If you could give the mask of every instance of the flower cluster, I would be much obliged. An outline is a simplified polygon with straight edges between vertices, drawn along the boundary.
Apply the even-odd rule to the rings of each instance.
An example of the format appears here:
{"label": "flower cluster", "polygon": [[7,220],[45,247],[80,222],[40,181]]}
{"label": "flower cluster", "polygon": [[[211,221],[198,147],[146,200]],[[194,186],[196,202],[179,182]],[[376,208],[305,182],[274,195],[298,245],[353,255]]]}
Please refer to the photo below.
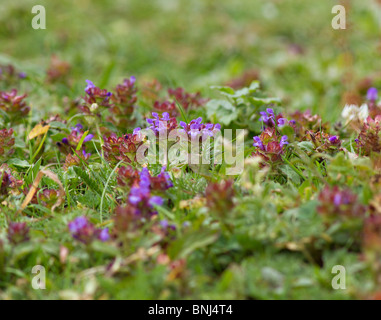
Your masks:
{"label": "flower cluster", "polygon": [[206,99],[202,98],[200,92],[194,93],[187,93],[183,88],[179,87],[180,88],[172,89],[168,89],[168,92],[169,96],[182,105],[182,107],[186,110],[192,107],[199,107],[205,104],[208,100],[209,99]]}
{"label": "flower cluster", "polygon": [[318,197],[319,203],[317,209],[319,213],[328,218],[333,218],[337,217],[342,218],[351,218],[362,217],[366,211],[366,207],[358,202],[357,197],[358,196],[348,189],[344,189],[340,190],[338,186],[326,186],[320,193]]}
{"label": "flower cluster", "polygon": [[290,125],[294,130],[295,136],[300,139],[304,139],[308,131],[316,132],[323,131],[327,132],[329,129],[327,123],[322,123],[321,117],[317,115],[312,115],[310,110],[302,112],[298,110],[291,114],[293,121],[290,121]]}
{"label": "flower cluster", "polygon": [[18,180],[13,176],[11,171],[7,165],[3,164],[0,168],[0,202],[8,196],[10,190],[15,190],[20,187],[23,183],[23,181],[22,180]]}
{"label": "flower cluster", "polygon": [[0,83],[6,83],[7,85],[11,85],[17,82],[18,80],[27,78],[26,77],[26,73],[24,72],[18,72],[14,66],[10,64],[6,65],[0,65]]}
{"label": "flower cluster", "polygon": [[109,110],[112,114],[112,116],[108,117],[107,120],[113,123],[120,128],[125,128],[132,125],[131,117],[134,110],[137,97],[136,79],[133,75],[129,78],[124,80],[123,84],[118,84],[115,89],[115,93],[111,97],[113,104]]}
{"label": "flower cluster", "polygon": [[9,225],[8,229],[7,236],[8,239],[11,244],[16,245],[20,243],[29,241],[30,237],[29,236],[29,228],[25,222],[22,223],[12,222]]}
{"label": "flower cluster", "polygon": [[183,128],[179,130],[187,133],[190,139],[198,138],[199,137],[203,139],[209,137],[213,137],[216,132],[221,130],[221,125],[219,124],[206,123],[202,123],[202,118],[200,117],[198,118],[190,121],[190,123],[188,124],[182,121],[180,121],[180,127],[182,127]]}
{"label": "flower cluster", "polygon": [[132,134],[127,134],[122,137],[118,137],[114,132],[108,138],[104,137],[104,144],[102,147],[104,152],[104,156],[106,160],[110,162],[115,164],[121,161],[128,163],[136,162],[136,153],[139,147],[143,144],[143,138],[139,128],[135,128]]}
{"label": "flower cluster", "polygon": [[11,147],[13,147],[15,143],[15,139],[13,136],[13,130],[12,128],[8,130],[4,129],[0,130],[0,161],[4,163],[8,156],[12,155],[14,153],[14,149]]}
{"label": "flower cluster", "polygon": [[24,100],[27,96],[26,94],[18,95],[16,89],[13,89],[9,92],[0,92],[0,109],[6,113],[9,118],[11,123],[20,123],[23,118],[29,113],[30,109]]}
{"label": "flower cluster", "polygon": [[166,101],[162,102],[156,101],[154,103],[154,109],[159,112],[166,113],[168,113],[171,118],[173,117],[177,117],[179,114],[177,110],[176,103],[174,102]]}
{"label": "flower cluster", "polygon": [[51,59],[50,65],[46,73],[47,75],[47,81],[52,83],[54,82],[61,81],[66,79],[69,73],[71,67],[69,63],[65,61],[60,60],[57,56],[53,55]]}
{"label": "flower cluster", "polygon": [[152,176],[145,166],[140,173],[130,167],[123,167],[119,170],[117,179],[120,186],[129,188],[128,201],[129,206],[126,207],[122,206],[117,210],[121,215],[128,214],[124,208],[133,208],[133,213],[141,217],[149,217],[155,214],[154,205],[163,205],[163,199],[159,196],[154,194],[160,193],[172,187],[173,185],[165,166],[161,168],[161,172],[156,176]]}
{"label": "flower cluster", "polygon": [[[154,183],[155,179],[151,176],[147,168],[143,168],[140,174],[140,178],[138,184],[133,186],[130,191],[128,198],[128,202],[135,207],[135,213],[143,216],[155,214],[154,205],[159,205],[159,206],[163,204],[163,200],[160,196],[156,196],[151,194],[155,186],[160,188],[163,184],[166,189],[172,186],[172,182],[170,180],[168,175],[163,171],[161,173],[161,177],[156,178],[156,184]],[[162,180],[162,184],[160,180]]]}
{"label": "flower cluster", "polygon": [[150,118],[146,119],[147,123],[150,125],[149,129],[151,129],[157,136],[164,137],[166,138],[171,131],[175,129],[177,129],[178,126],[176,118],[170,116],[168,112],[164,112],[160,117],[158,113],[152,112],[153,119]]}
{"label": "flower cluster", "polygon": [[[260,118],[260,122],[261,120],[265,126],[270,127],[274,127],[279,126],[277,127],[282,127],[288,124],[289,124],[289,121],[280,114],[276,115],[275,114],[272,108],[268,108],[264,111],[260,112],[261,117]],[[295,122],[291,119],[290,124],[292,124]]]}
{"label": "flower cluster", "polygon": [[233,199],[235,194],[234,187],[234,182],[231,180],[227,180],[219,183],[210,183],[206,189],[205,195],[207,207],[213,212],[217,214],[224,215],[228,214],[234,208],[234,204]]}
{"label": "flower cluster", "polygon": [[84,97],[85,104],[79,105],[79,109],[86,114],[91,114],[96,113],[98,107],[104,107],[108,108],[112,106],[110,99],[113,94],[105,89],[101,89],[95,86],[93,82],[89,80],[86,80],[87,84],[85,91],[86,95]]}
{"label": "flower cluster", "polygon": [[379,135],[381,128],[381,116],[376,116],[375,120],[370,117],[368,117],[366,122],[363,125],[360,132],[358,137],[355,141],[357,145],[357,150],[360,155],[369,156],[373,152],[381,153],[381,143]]}
{"label": "flower cluster", "polygon": [[253,137],[254,142],[253,145],[255,149],[252,155],[261,157],[265,163],[270,163],[274,164],[282,160],[282,155],[284,154],[285,146],[289,143],[287,135],[280,136],[275,127],[268,127],[262,132],[260,136]]}
{"label": "flower cluster", "polygon": [[367,104],[364,104],[359,107],[357,105],[351,104],[353,105],[345,105],[341,115],[345,120],[345,124],[347,124],[351,122],[358,122],[363,123],[367,118],[369,114],[369,109]]}
{"label": "flower cluster", "polygon": [[305,139],[312,142],[315,151],[320,153],[327,153],[332,155],[342,150],[341,145],[341,141],[339,137],[335,135],[331,135],[321,131],[316,133],[312,131],[307,130]]}
{"label": "flower cluster", "polygon": [[[82,137],[85,132],[82,125],[78,124],[71,128],[71,133],[66,137],[62,139],[62,141],[57,143],[57,145],[62,153],[67,154],[65,155],[72,154],[72,153],[74,149],[75,151]],[[85,147],[85,143],[90,141],[93,139],[94,135],[93,134],[89,134],[84,138],[81,150],[81,152],[84,158],[87,160],[91,155],[90,153],[86,153]]]}
{"label": "flower cluster", "polygon": [[368,89],[366,97],[368,106],[369,106],[369,116],[373,118],[374,118],[377,116],[381,115],[381,106],[378,102],[378,91],[376,88],[372,87]]}
{"label": "flower cluster", "polygon": [[88,245],[93,241],[97,239],[104,242],[110,240],[109,232],[108,228],[102,229],[97,228],[90,222],[89,222],[87,218],[83,216],[81,216],[70,222],[68,226],[70,232],[75,239],[83,243]]}

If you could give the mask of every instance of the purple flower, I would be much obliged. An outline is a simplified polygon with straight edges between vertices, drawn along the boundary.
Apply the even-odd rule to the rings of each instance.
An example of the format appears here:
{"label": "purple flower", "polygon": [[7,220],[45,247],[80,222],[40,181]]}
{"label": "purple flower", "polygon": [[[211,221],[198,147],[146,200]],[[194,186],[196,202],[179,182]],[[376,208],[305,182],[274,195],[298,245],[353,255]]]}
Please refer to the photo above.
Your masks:
{"label": "purple flower", "polygon": [[253,145],[254,146],[259,148],[263,150],[264,148],[263,144],[259,136],[254,136],[256,137],[253,137],[254,142]]}
{"label": "purple flower", "polygon": [[135,84],[136,81],[136,77],[135,76],[131,76],[130,79],[131,84]]}
{"label": "purple flower", "polygon": [[99,235],[98,237],[100,241],[105,242],[109,240],[110,239],[109,230],[110,229],[106,228],[102,230],[101,230]]}
{"label": "purple flower", "polygon": [[156,205],[160,206],[163,205],[163,199],[159,196],[152,196],[149,201],[149,203],[151,206]]}
{"label": "purple flower", "polygon": [[164,177],[167,185],[167,188],[169,188],[173,187],[173,183],[168,172],[164,171],[166,170],[166,166],[163,166],[159,175],[157,176],[159,177],[161,177],[159,178]]}
{"label": "purple flower", "polygon": [[92,81],[88,80],[86,80],[87,85],[85,89],[85,91],[86,93],[89,89],[94,88],[96,87]]}
{"label": "purple flower", "polygon": [[281,137],[280,146],[283,147],[285,145],[289,144],[288,139],[289,138],[285,135]]}
{"label": "purple flower", "polygon": [[335,144],[339,141],[338,137],[336,136],[331,136],[329,139],[330,143]]}
{"label": "purple flower", "polygon": [[342,197],[340,193],[339,193],[335,195],[334,198],[334,202],[335,206],[339,206],[341,205]]}
{"label": "purple flower", "polygon": [[160,221],[160,225],[165,229],[169,226],[168,220],[164,219]]}
{"label": "purple flower", "polygon": [[20,72],[18,76],[19,76],[20,79],[25,79],[27,75],[26,74],[25,72]]}
{"label": "purple flower", "polygon": [[376,101],[378,97],[378,90],[375,88],[374,87],[370,88],[367,92],[367,99],[370,101]]}
{"label": "purple flower", "polygon": [[67,144],[69,144],[68,137],[67,139],[66,137],[62,139],[62,143]]}
{"label": "purple flower", "polygon": [[281,127],[282,127],[288,123],[288,120],[285,118],[281,118],[276,122],[278,122],[278,126]]}
{"label": "purple flower", "polygon": [[274,118],[275,116],[273,109],[267,107],[266,112],[262,111],[260,112],[261,116],[259,120],[263,122],[265,123],[263,124],[269,125],[271,122],[271,124],[275,124]]}
{"label": "purple flower", "polygon": [[83,148],[82,153],[85,158],[87,158],[91,156],[91,153],[86,153],[85,149],[84,150]]}
{"label": "purple flower", "polygon": [[90,135],[87,135],[83,141],[86,142],[88,142],[92,140],[94,136],[93,134],[88,134]]}
{"label": "purple flower", "polygon": [[82,216],[81,217],[77,217],[74,221],[70,222],[68,226],[71,233],[76,233],[82,229],[87,226],[88,222],[86,217]]}

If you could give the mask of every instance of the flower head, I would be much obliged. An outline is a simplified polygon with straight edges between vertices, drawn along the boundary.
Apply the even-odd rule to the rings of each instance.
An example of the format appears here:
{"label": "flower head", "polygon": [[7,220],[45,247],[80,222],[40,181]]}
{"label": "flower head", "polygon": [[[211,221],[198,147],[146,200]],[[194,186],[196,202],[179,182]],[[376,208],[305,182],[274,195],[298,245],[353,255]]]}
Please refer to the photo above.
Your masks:
{"label": "flower head", "polygon": [[374,87],[370,88],[367,92],[367,100],[375,102],[378,98],[378,90],[375,88]]}

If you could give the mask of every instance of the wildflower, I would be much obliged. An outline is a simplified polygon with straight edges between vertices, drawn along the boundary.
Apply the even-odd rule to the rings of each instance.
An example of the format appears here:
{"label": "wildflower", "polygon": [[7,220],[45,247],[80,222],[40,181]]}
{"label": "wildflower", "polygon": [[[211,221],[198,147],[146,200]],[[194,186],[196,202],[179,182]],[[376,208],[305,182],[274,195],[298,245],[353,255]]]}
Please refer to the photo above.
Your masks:
{"label": "wildflower", "polygon": [[321,131],[315,133],[310,130],[307,130],[306,133],[305,139],[310,141],[314,144],[314,149],[316,152],[327,153],[332,155],[340,151],[342,151],[341,145],[341,141],[338,136],[331,136],[331,135]]}
{"label": "wildflower", "polygon": [[286,125],[287,123],[288,125],[288,120],[285,118],[281,118],[277,120],[278,127],[282,127]]}
{"label": "wildflower", "polygon": [[63,166],[64,171],[67,171],[69,167],[76,166],[80,166],[81,164],[81,159],[86,162],[90,157],[91,155],[90,153],[86,153],[84,149],[83,148],[82,152],[78,151],[75,151],[75,154],[68,154],[65,159],[65,162]]}
{"label": "wildflower", "polygon": [[259,72],[256,70],[251,69],[251,70],[246,71],[240,76],[228,82],[227,85],[228,86],[236,90],[246,87],[249,87],[252,82],[258,80],[259,80]]}
{"label": "wildflower", "polygon": [[9,92],[0,92],[0,109],[6,113],[9,118],[11,123],[18,123],[29,113],[30,109],[24,100],[27,95],[25,94],[21,95],[17,95],[17,89],[13,89]]}
{"label": "wildflower", "polygon": [[133,112],[137,101],[137,96],[136,79],[133,75],[129,78],[124,80],[123,84],[118,84],[114,90],[115,94],[112,95],[111,98],[113,105],[109,110],[112,115],[106,119],[113,123],[120,128],[125,128],[134,124],[133,116]]}
{"label": "wildflower", "polygon": [[195,107],[199,107],[205,104],[208,100],[202,98],[200,92],[194,93],[188,93],[182,88],[177,88],[175,89],[168,89],[168,92],[169,96],[182,105],[182,107],[186,110],[194,106]]}
{"label": "wildflower", "polygon": [[140,178],[139,171],[130,166],[122,166],[118,171],[117,179],[118,185],[119,185],[123,187],[130,187],[134,184],[137,184]]}
{"label": "wildflower", "polygon": [[177,121],[176,118],[170,116],[168,112],[164,112],[160,117],[158,113],[154,112],[152,112],[153,119],[146,119],[147,123],[152,125],[148,128],[155,132],[156,136],[162,137],[164,134],[166,138],[170,132],[178,127]]}
{"label": "wildflower", "polygon": [[143,139],[141,134],[139,128],[136,128],[132,134],[127,134],[123,137],[119,137],[113,132],[108,138],[104,137],[104,145],[102,146],[104,153],[105,159],[112,163],[116,163],[122,160],[126,163],[136,162],[136,153],[138,149],[143,143]]}
{"label": "wildflower", "polygon": [[57,56],[53,55],[51,58],[51,60],[49,68],[47,71],[47,80],[50,82],[56,82],[61,80],[66,80],[71,68],[70,64],[67,62],[60,60]]}
{"label": "wildflower", "polygon": [[[69,136],[63,138],[62,141],[57,143],[58,148],[59,147],[60,151],[67,155],[72,153],[73,150],[76,150],[77,147],[82,138],[82,137],[85,132],[83,127],[80,123],[72,127]],[[89,134],[84,138],[82,147],[81,152],[85,158],[90,158],[91,154],[85,152],[85,143],[89,142],[94,138],[94,134]]]}
{"label": "wildflower", "polygon": [[[92,114],[91,109],[91,105],[95,104],[100,107],[103,107],[108,108],[112,106],[110,99],[112,95],[112,93],[107,91],[106,89],[101,89],[95,86],[93,82],[89,80],[86,80],[87,84],[85,91],[86,95],[83,98],[86,104],[82,104],[78,106],[81,111],[86,114]],[[98,109],[93,107],[92,108],[94,110]]]}
{"label": "wildflower", "polygon": [[171,118],[172,117],[176,117],[180,114],[177,111],[176,103],[174,102],[165,101],[161,103],[159,101],[155,101],[154,104],[154,109],[160,112],[165,112],[169,114]]}
{"label": "wildflower", "polygon": [[29,236],[29,229],[26,223],[25,222],[19,223],[15,222],[11,222],[9,225],[8,230],[7,237],[10,243],[14,245],[16,245],[20,243],[29,241],[30,237]]}
{"label": "wildflower", "polygon": [[60,190],[49,189],[45,189],[40,193],[38,193],[39,201],[41,205],[50,209],[56,204],[58,200],[61,196],[61,194]]}
{"label": "wildflower", "polygon": [[11,191],[15,191],[20,187],[22,186],[23,182],[23,180],[18,180],[13,176],[11,171],[9,167],[5,164],[4,164],[0,166],[0,202],[6,198],[9,194]]}
{"label": "wildflower", "polygon": [[375,120],[369,117],[368,117],[366,122],[362,126],[360,133],[356,141],[358,153],[362,155],[369,156],[373,152],[377,152],[377,153],[381,152],[381,143],[379,135],[381,128],[381,116],[376,116]]}
{"label": "wildflower", "polygon": [[367,92],[367,100],[375,102],[378,98],[378,90],[375,88],[374,87],[370,88]]}
{"label": "wildflower", "polygon": [[15,143],[15,139],[13,136],[13,130],[12,128],[8,130],[4,129],[0,130],[0,161],[5,162],[5,161],[8,157],[14,153],[14,149],[11,147],[13,147]]}
{"label": "wildflower", "polygon": [[[128,198],[129,203],[133,205],[135,209],[136,214],[143,215],[152,215],[157,213],[153,210],[155,206],[159,206],[163,205],[163,198],[156,195],[152,195],[152,192],[164,191],[173,186],[173,184],[169,177],[168,173],[165,171],[165,167],[163,167],[160,173],[157,177],[152,177],[149,172],[147,168],[143,168],[139,175],[139,181],[134,180],[134,184],[130,191]],[[133,175],[135,176],[135,172]]]}
{"label": "wildflower", "polygon": [[234,208],[234,203],[233,201],[235,193],[234,188],[234,182],[231,180],[227,180],[219,183],[210,183],[206,189],[205,194],[207,207],[213,212],[224,216]]}
{"label": "wildflower", "polygon": [[347,124],[353,121],[358,121],[362,123],[366,120],[369,114],[369,109],[367,104],[363,104],[360,108],[356,105],[352,104],[353,105],[346,105],[343,110],[341,116],[345,119],[345,123]]}
{"label": "wildflower", "polygon": [[329,218],[335,217],[344,218],[349,218],[362,217],[366,211],[366,207],[361,204],[357,202],[357,195],[348,189],[344,189],[340,190],[338,186],[331,187],[327,185],[320,193],[318,197],[319,201],[319,205],[317,209],[319,213]]}
{"label": "wildflower", "polygon": [[267,108],[266,111],[263,111],[259,113],[261,114],[260,121],[261,121],[267,126],[274,126],[275,124],[275,122],[274,117],[275,117],[273,109],[269,108]]}
{"label": "wildflower", "polygon": [[108,229],[99,229],[94,226],[91,222],[89,222],[87,218],[83,216],[81,216],[70,222],[69,221],[68,227],[70,232],[75,239],[85,244],[89,244],[93,241],[97,239],[104,242],[110,240]]}
{"label": "wildflower", "polygon": [[304,112],[297,111],[291,114],[292,120],[289,121],[289,124],[294,130],[296,138],[300,139],[304,139],[307,132],[313,131],[311,132],[329,131],[328,123],[322,123],[322,120],[320,116],[311,114],[311,111],[308,110]]}
{"label": "wildflower", "polygon": [[203,139],[209,137],[213,137],[216,132],[221,130],[221,125],[219,124],[206,123],[202,123],[202,118],[200,117],[198,118],[193,120],[188,124],[182,121],[180,121],[180,127],[182,127],[182,131],[186,133],[187,133],[190,138],[190,139],[194,139],[198,137],[200,137]]}
{"label": "wildflower", "polygon": [[286,136],[279,137],[279,135],[274,127],[268,127],[262,132],[260,136],[253,137],[254,142],[253,145],[255,148],[253,155],[259,156],[265,161],[263,162],[275,163],[281,160],[281,156],[284,152],[284,148],[288,143],[288,137]]}

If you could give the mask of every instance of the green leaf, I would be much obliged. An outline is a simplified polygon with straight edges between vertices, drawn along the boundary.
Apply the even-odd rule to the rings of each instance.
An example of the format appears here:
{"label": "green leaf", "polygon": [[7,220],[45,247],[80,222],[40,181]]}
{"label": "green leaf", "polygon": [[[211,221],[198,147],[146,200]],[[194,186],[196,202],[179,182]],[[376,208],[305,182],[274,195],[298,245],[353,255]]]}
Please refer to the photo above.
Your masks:
{"label": "green leaf", "polygon": [[168,253],[171,259],[179,259],[184,258],[191,254],[191,253],[197,249],[205,247],[214,242],[218,238],[218,234],[212,230],[198,230],[187,234],[175,241],[171,244],[168,250]]}
{"label": "green leaf", "polygon": [[237,112],[235,107],[229,102],[225,100],[219,100],[215,99],[209,101],[206,106],[207,110],[207,114],[208,118],[216,117],[216,118],[220,124],[221,123],[224,125],[229,125],[232,121],[236,120],[238,116],[238,112]]}
{"label": "green leaf", "polygon": [[29,168],[31,166],[28,161],[15,158],[8,160],[8,165],[10,165],[21,168]]}

